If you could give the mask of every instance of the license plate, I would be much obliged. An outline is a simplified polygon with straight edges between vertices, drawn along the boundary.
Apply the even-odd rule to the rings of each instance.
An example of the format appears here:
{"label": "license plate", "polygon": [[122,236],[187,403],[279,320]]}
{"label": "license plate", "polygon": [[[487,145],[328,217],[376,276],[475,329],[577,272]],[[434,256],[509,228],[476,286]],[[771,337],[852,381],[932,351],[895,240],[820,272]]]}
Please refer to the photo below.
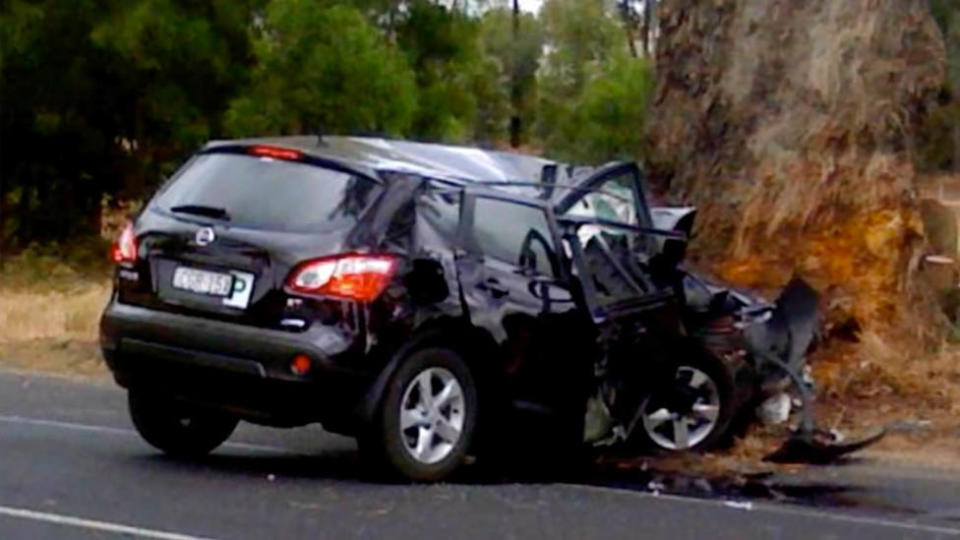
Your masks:
{"label": "license plate", "polygon": [[231,295],[233,290],[234,276],[230,274],[226,274],[184,267],[178,267],[174,273],[172,287],[199,294],[222,297],[227,297]]}

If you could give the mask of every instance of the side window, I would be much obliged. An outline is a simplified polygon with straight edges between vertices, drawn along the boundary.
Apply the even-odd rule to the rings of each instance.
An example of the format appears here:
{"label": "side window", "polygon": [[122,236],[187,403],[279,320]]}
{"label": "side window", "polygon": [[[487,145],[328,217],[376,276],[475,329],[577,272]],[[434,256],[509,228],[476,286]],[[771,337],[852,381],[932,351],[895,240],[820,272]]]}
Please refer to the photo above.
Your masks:
{"label": "side window", "polygon": [[[566,211],[566,215],[602,219],[637,226],[650,226],[646,214],[646,207],[638,186],[637,179],[632,171],[626,171],[620,174],[609,177],[596,186],[597,191],[586,193]],[[579,235],[582,245],[586,246],[592,238],[602,232],[612,238],[625,239],[634,251],[643,251],[649,248],[649,239],[644,235],[640,235],[600,225],[588,225],[580,228]],[[644,214],[638,214],[638,209],[643,209]]]}
{"label": "side window", "polygon": [[455,192],[429,189],[416,198],[419,242],[423,245],[438,246],[449,246],[455,241],[460,223],[461,192]]}
{"label": "side window", "polygon": [[633,174],[626,173],[608,179],[598,186],[599,191],[587,193],[580,199],[567,211],[567,215],[592,217],[634,225],[639,225],[637,210],[639,203],[635,187],[635,179]]}
{"label": "side window", "polygon": [[475,204],[473,233],[472,238],[474,245],[484,256],[519,267],[535,267],[537,272],[543,275],[555,277],[556,257],[556,250],[548,223],[546,214],[543,209],[502,200],[478,197]]}

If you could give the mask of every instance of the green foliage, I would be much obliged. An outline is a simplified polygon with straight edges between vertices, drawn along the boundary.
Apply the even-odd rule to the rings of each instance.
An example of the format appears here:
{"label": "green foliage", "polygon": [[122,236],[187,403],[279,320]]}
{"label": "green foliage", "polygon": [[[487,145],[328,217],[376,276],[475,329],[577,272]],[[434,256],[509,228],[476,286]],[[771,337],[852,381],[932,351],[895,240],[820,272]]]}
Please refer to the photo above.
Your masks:
{"label": "green foliage", "polygon": [[142,198],[200,144],[211,138],[301,133],[382,134],[436,141],[502,145],[508,140],[511,115],[520,115],[523,145],[545,148],[549,156],[587,161],[637,156],[652,72],[648,63],[627,57],[625,35],[612,0],[547,0],[539,17],[526,12],[515,21],[510,0],[30,0],[0,1],[0,139],[4,143],[0,169],[0,252],[7,253],[34,245],[53,245],[69,238],[97,234],[101,200],[106,193],[114,199]]}
{"label": "green foliage", "polygon": [[90,217],[98,207],[99,197],[93,193],[117,185],[117,169],[122,165],[111,151],[110,134],[117,132],[118,120],[114,115],[91,115],[90,111],[113,109],[117,102],[109,91],[103,91],[98,85],[112,81],[107,61],[86,37],[101,17],[95,1],[85,0],[67,3],[11,0],[0,7],[0,37],[2,64],[0,71],[3,112],[0,116],[0,135],[3,157],[0,161],[0,249],[20,238],[46,239],[65,236],[75,230],[90,231],[95,228]]}
{"label": "green foliage", "polygon": [[473,127],[479,109],[473,87],[488,73],[479,39],[479,27],[474,19],[458,11],[453,11],[426,1],[410,3],[403,19],[396,27],[397,44],[406,55],[415,71],[420,100],[411,133],[418,138],[428,140],[467,141],[473,138]]}
{"label": "green foliage", "polygon": [[654,88],[654,72],[649,60],[632,58],[620,53],[610,58],[600,66],[599,73],[588,81],[582,93],[573,103],[568,123],[563,126],[568,136],[552,140],[554,152],[572,161],[593,163],[616,159],[636,160],[641,157],[643,127],[646,121],[649,100]]}
{"label": "green foliage", "polygon": [[546,0],[542,12],[549,50],[539,79],[540,97],[538,120],[538,133],[549,155],[571,161],[594,162],[620,158],[636,159],[639,154],[648,99],[652,90],[653,70],[647,60],[629,58],[625,35],[610,4],[604,0]]}
{"label": "green foliage", "polygon": [[410,128],[416,105],[416,90],[413,72],[396,49],[389,47],[377,30],[357,9],[346,6],[328,6],[312,0],[270,0],[256,31],[254,49],[257,62],[250,87],[231,102],[225,121],[229,135],[243,136],[300,133],[317,131],[339,133],[369,132],[403,134]]}
{"label": "green foliage", "polygon": [[507,140],[508,123],[511,112],[511,92],[517,91],[516,102],[521,123],[521,142],[530,142],[537,113],[537,72],[539,68],[545,42],[544,32],[541,23],[534,15],[525,12],[519,19],[516,39],[513,30],[513,15],[510,9],[499,7],[486,11],[481,18],[481,35],[484,49],[494,66],[493,81],[500,90],[497,101],[486,100],[481,102],[485,108],[483,128],[479,130],[479,138],[485,140]]}
{"label": "green foliage", "polygon": [[947,56],[947,77],[938,100],[926,112],[918,129],[917,152],[917,166],[924,171],[960,169],[960,164],[957,159],[960,154],[960,0],[931,0],[931,11],[941,30],[946,48]]}
{"label": "green foliage", "polygon": [[247,22],[260,4],[253,0],[217,0],[201,3],[178,0],[139,0],[124,3],[93,29],[89,36],[94,44],[113,54],[112,60],[123,70],[117,91],[125,93],[123,106],[128,120],[116,136],[137,142],[139,161],[155,165],[141,172],[141,183],[128,179],[127,187],[136,191],[156,181],[160,173],[170,173],[184,154],[220,132],[219,117],[226,101],[246,80],[248,73],[247,59],[250,53],[247,37]]}
{"label": "green foliage", "polygon": [[549,50],[546,56],[543,79],[551,85],[552,89],[568,97],[575,95],[581,90],[587,79],[590,68],[608,57],[626,50],[626,42],[613,5],[607,0],[546,0],[541,11],[541,15]]}
{"label": "green foliage", "polygon": [[13,0],[0,7],[0,30],[3,34],[2,75],[3,114],[0,122],[4,156],[18,156],[0,162],[0,249],[34,240],[43,242],[96,232],[99,203],[103,192],[138,194],[155,184],[163,172],[169,172],[196,145],[218,132],[219,116],[226,100],[246,77],[247,27],[255,2],[217,0],[203,3],[180,0],[78,0],[70,2]]}

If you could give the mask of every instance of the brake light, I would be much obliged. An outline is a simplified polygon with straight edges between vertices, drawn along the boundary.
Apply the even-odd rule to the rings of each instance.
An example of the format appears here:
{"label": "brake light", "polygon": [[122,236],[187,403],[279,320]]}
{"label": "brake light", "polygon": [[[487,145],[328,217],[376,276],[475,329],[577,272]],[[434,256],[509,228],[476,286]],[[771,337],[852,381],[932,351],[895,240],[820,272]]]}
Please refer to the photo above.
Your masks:
{"label": "brake light", "polygon": [[389,283],[395,272],[397,261],[395,257],[387,255],[369,255],[351,254],[308,261],[300,264],[292,271],[287,281],[288,288],[294,292],[306,294],[332,296],[366,302],[374,301],[384,290]]}
{"label": "brake light", "polygon": [[132,263],[136,261],[138,248],[136,239],[132,223],[128,222],[117,240],[113,244],[111,250],[111,256],[114,262],[121,263]]}
{"label": "brake light", "polygon": [[264,145],[249,146],[248,153],[251,155],[262,157],[285,160],[295,161],[301,159],[302,153],[295,150],[279,147]]}

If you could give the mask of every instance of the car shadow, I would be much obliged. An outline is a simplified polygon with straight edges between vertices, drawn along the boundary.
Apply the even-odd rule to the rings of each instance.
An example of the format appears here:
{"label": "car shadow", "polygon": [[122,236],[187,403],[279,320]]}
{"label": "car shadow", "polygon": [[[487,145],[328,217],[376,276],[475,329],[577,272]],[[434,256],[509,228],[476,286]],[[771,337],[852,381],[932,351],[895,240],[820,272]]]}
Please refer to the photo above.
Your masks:
{"label": "car shadow", "polygon": [[216,472],[228,475],[263,477],[274,477],[288,479],[321,479],[345,481],[377,482],[376,476],[364,467],[356,450],[339,449],[312,453],[283,453],[267,452],[259,453],[255,451],[240,453],[228,452],[218,452],[201,458],[189,459],[173,457],[158,453],[137,456],[137,459],[144,460],[155,466],[176,468],[180,470],[201,470],[205,472]]}
{"label": "car shadow", "polygon": [[[659,471],[653,463],[650,467],[617,468],[590,463],[583,463],[560,470],[526,466],[504,467],[483,467],[476,463],[465,466],[448,480],[448,484],[478,486],[517,484],[541,485],[550,484],[582,485],[637,492],[658,493],[707,498],[765,500],[813,506],[844,507],[874,506],[860,489],[845,485],[825,483],[784,484],[774,475],[714,475],[709,478],[670,471]],[[169,467],[176,470],[284,480],[320,480],[381,485],[411,485],[396,479],[369,465],[353,447],[307,453],[285,453],[249,451],[223,450],[199,459],[186,460],[155,453],[138,455],[135,459],[149,462],[152,466]],[[884,505],[885,510],[911,512],[909,508],[894,508]]]}

